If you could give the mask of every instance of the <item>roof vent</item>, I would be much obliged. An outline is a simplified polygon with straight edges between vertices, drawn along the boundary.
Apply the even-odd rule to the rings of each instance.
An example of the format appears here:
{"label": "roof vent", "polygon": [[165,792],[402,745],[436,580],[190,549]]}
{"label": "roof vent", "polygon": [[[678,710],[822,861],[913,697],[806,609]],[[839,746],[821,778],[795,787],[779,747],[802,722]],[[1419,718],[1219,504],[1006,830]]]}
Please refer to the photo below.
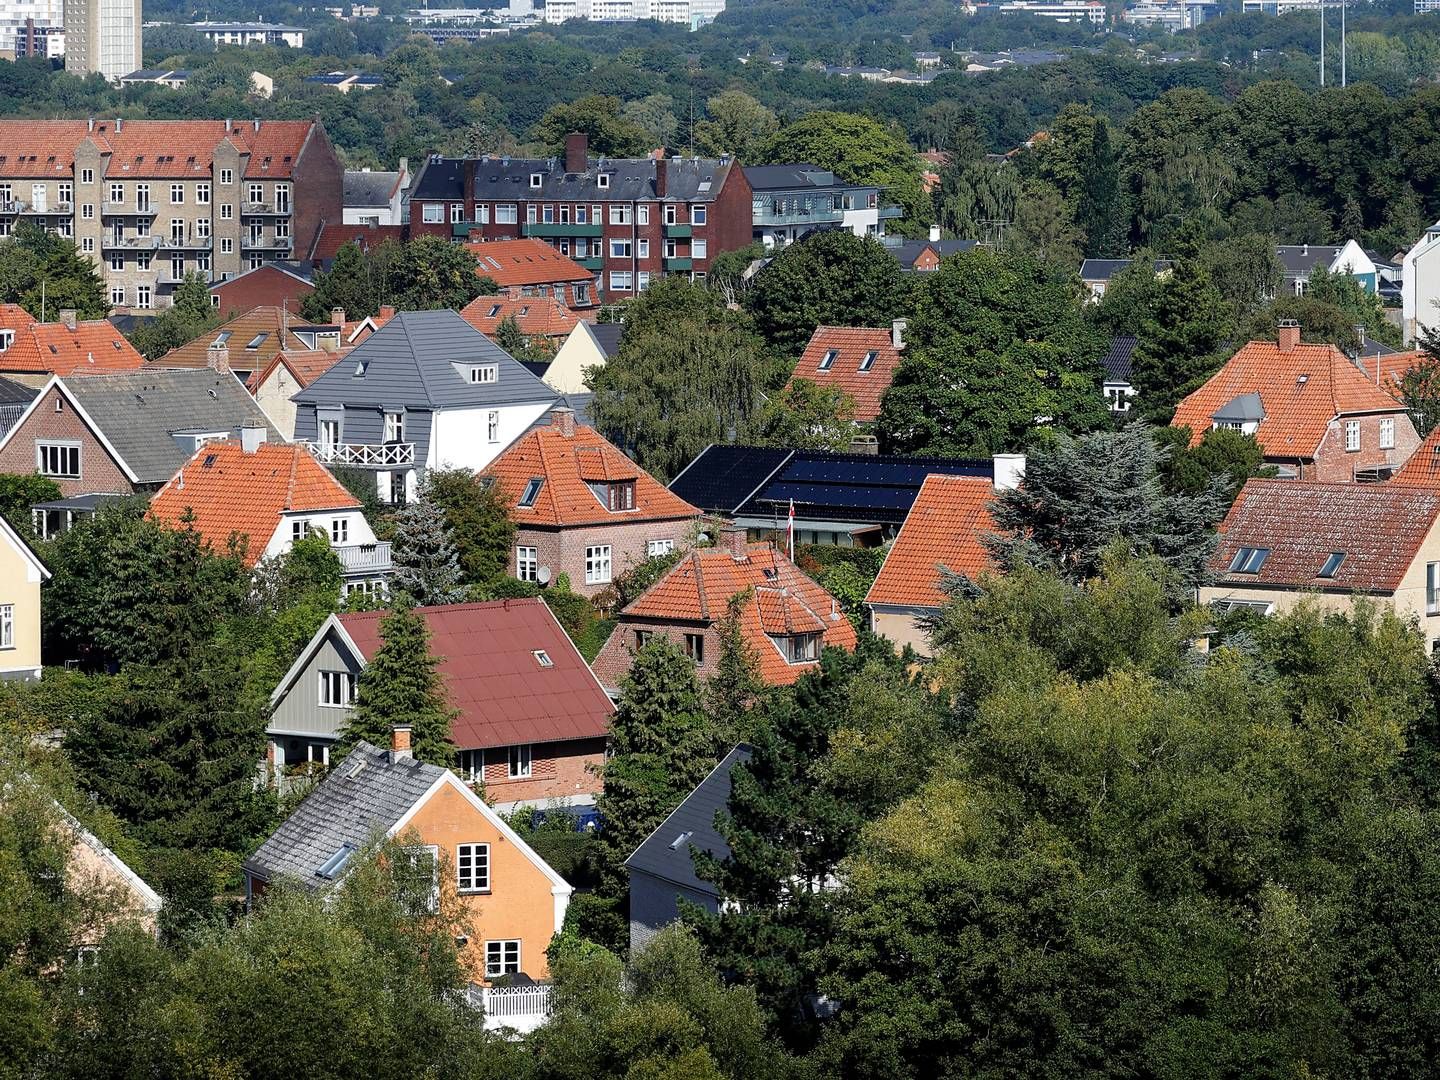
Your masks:
{"label": "roof vent", "polygon": [[1306,373],[1300,373],[1296,379],[1296,384],[1303,387],[1308,381],[1310,376]]}
{"label": "roof vent", "polygon": [[669,849],[678,851],[689,841],[693,834],[693,831],[686,831],[679,834],[669,845]]}

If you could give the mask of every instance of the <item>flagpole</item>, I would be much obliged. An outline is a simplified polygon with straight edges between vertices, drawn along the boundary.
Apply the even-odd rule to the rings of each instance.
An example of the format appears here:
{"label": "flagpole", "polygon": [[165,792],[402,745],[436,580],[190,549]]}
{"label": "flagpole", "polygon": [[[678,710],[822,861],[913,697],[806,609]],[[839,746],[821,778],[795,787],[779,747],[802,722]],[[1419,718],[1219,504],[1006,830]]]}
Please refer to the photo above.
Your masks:
{"label": "flagpole", "polygon": [[790,561],[794,564],[795,560],[794,551],[794,534],[795,512],[793,499],[790,499],[789,506],[787,524],[788,552]]}

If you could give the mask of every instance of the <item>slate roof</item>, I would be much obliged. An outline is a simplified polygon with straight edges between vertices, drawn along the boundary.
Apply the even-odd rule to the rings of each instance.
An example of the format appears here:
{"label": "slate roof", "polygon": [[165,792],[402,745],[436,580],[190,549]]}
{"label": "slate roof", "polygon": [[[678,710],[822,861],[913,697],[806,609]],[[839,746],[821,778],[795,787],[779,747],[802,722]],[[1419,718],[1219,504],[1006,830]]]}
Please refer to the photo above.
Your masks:
{"label": "slate roof", "polygon": [[[591,427],[575,424],[572,435],[566,436],[555,422],[531,429],[496,459],[485,472],[495,478],[511,507],[510,517],[518,526],[571,527],[590,525],[627,525],[635,522],[699,517],[699,510],[669,491]],[[587,483],[628,479],[635,480],[635,509],[611,512],[592,491]],[[544,479],[531,507],[519,506],[519,500],[532,479]]]}
{"label": "slate roof", "polygon": [[86,413],[133,472],[136,484],[161,483],[170,478],[193,453],[193,446],[182,445],[175,435],[190,432],[222,432],[237,438],[242,427],[255,423],[267,430],[267,441],[284,441],[235,376],[206,369],[169,369],[150,367],[134,373],[91,376],[64,382],[65,390]]}
{"label": "slate roof", "polygon": [[98,119],[90,120],[0,120],[0,176],[67,177],[73,174],[76,147],[88,137],[106,160],[101,175],[112,179],[181,178],[207,179],[213,172],[214,151],[227,140],[247,155],[244,179],[284,179],[292,177],[294,166],[318,122],[306,120],[262,120],[258,130],[252,121],[196,120],[121,120]]}
{"label": "slate roof", "polygon": [[[1208,566],[1220,586],[1331,589],[1385,594],[1396,591],[1440,512],[1440,491],[1395,482],[1376,484],[1330,483],[1280,479],[1248,480],[1221,526],[1219,545]],[[1230,567],[1241,547],[1270,549],[1257,574],[1230,572]],[[1345,555],[1332,579],[1319,578],[1319,571],[1333,552]]]}
{"label": "slate roof", "polygon": [[41,323],[17,304],[0,304],[0,328],[14,331],[13,342],[0,355],[0,372],[57,374],[61,376],[84,375],[135,370],[145,363],[143,356],[133,347],[120,330],[107,320],[77,321],[74,330],[59,322]]}
{"label": "slate roof", "polygon": [[[622,159],[590,158],[585,172],[567,173],[563,158],[529,159],[489,157],[467,161],[452,159],[431,160],[413,198],[461,198],[463,191],[463,168],[470,168],[473,175],[473,198],[478,201],[510,201],[544,199],[563,201],[608,202],[658,198],[662,201],[709,202],[717,198],[732,170],[739,169],[735,162],[696,158],[668,159],[665,163],[665,195],[656,196],[656,178],[660,165],[655,158]],[[597,177],[602,172],[609,176],[608,187],[600,188]],[[539,187],[530,186],[533,173],[543,177]]]}
{"label": "slate roof", "polygon": [[997,529],[988,508],[994,496],[993,482],[979,477],[960,477],[931,474],[925,480],[866,597],[866,604],[911,607],[941,607],[948,599],[939,587],[942,579],[939,567],[974,578],[996,566],[980,539]]}
{"label": "slate roof", "polygon": [[213,550],[224,551],[232,533],[247,537],[246,566],[254,566],[262,556],[285,512],[360,509],[361,503],[301,446],[265,443],[248,455],[236,440],[202,445],[154,497],[148,510],[150,517],[179,528],[188,513],[192,526]]}
{"label": "slate roof", "polygon": [[876,185],[850,184],[840,179],[832,172],[809,163],[745,166],[743,172],[753,191],[760,192],[772,191],[841,188],[848,190],[880,190]]}
{"label": "slate roof", "polygon": [[20,418],[33,400],[39,394],[39,390],[0,376],[0,437],[1,439]]}
{"label": "slate roof", "polygon": [[613,358],[618,351],[624,332],[624,323],[592,323],[589,328],[596,341],[607,360]]}
{"label": "slate roof", "polygon": [[1131,385],[1133,377],[1133,355],[1138,343],[1138,338],[1134,336],[1118,336],[1112,339],[1109,349],[1101,361],[1105,373],[1104,380],[1105,384],[1116,384]]}
{"label": "slate roof", "polygon": [[592,282],[594,274],[541,239],[532,238],[468,243],[464,247],[478,259],[477,274],[489,277],[502,287],[579,282]]}
{"label": "slate roof", "polygon": [[[345,363],[333,367],[292,398],[298,403],[381,407],[450,408],[554,401],[557,394],[496,344],[468,324],[456,311],[441,310],[398,313],[348,355]],[[454,365],[495,364],[499,369],[494,383],[472,383]],[[363,366],[364,374],[356,377],[357,367]]]}
{"label": "slate roof", "polygon": [[927,250],[932,250],[942,259],[951,255],[970,251],[978,246],[978,241],[967,239],[944,239],[939,241],[921,240],[907,240],[894,247],[888,248],[895,256],[900,263],[902,270],[913,270],[916,260]]}
{"label": "slate roof", "polygon": [[727,859],[731,850],[715,826],[716,813],[727,810],[731,791],[731,774],[737,764],[750,761],[752,749],[742,744],[733,749],[625,861],[628,870],[647,874],[694,892],[711,896],[718,896],[715,884],[697,878],[691,849],[704,852],[719,860]]}
{"label": "slate roof", "polygon": [[[513,317],[520,332],[528,336],[565,337],[581,319],[555,297],[521,297],[479,296],[459,312],[474,329],[492,336],[504,320]],[[540,366],[548,367],[548,360]],[[527,369],[534,370],[527,361]],[[540,376],[544,372],[533,372]]]}
{"label": "slate roof", "polygon": [[306,321],[278,306],[258,306],[235,317],[161,356],[153,364],[163,367],[205,368],[209,347],[216,342],[224,344],[228,351],[228,362],[233,369],[254,371],[264,367],[282,350],[307,350],[307,344],[292,332],[308,325]]}
{"label": "slate roof", "polygon": [[398,171],[347,170],[344,174],[343,185],[343,206],[350,207],[382,208],[388,207],[403,175]]}
{"label": "slate roof", "polygon": [[[1129,267],[1133,260],[1127,259],[1084,259],[1080,268],[1080,276],[1083,281],[1108,281],[1116,274]],[[1157,274],[1171,267],[1172,261],[1164,259],[1155,259],[1153,269]]]}
{"label": "slate roof", "polygon": [[261,880],[273,881],[282,876],[293,878],[306,888],[317,889],[330,884],[330,879],[320,877],[316,872],[346,844],[357,850],[386,833],[443,777],[445,770],[408,756],[391,761],[389,752],[361,740],[341,764],[327,775],[243,866]]}
{"label": "slate roof", "polygon": [[[813,333],[792,373],[789,384],[802,379],[847,393],[854,403],[854,421],[869,424],[878,418],[882,394],[889,386],[900,363],[901,352],[893,347],[892,329],[882,328],[819,326]],[[876,356],[867,370],[861,370],[862,361],[872,351]],[[822,360],[832,351],[836,354],[826,369],[821,367]]]}
{"label": "slate roof", "polygon": [[1277,245],[1276,254],[1283,266],[1287,277],[1307,277],[1316,267],[1329,267],[1342,249],[1342,246],[1320,245]]}

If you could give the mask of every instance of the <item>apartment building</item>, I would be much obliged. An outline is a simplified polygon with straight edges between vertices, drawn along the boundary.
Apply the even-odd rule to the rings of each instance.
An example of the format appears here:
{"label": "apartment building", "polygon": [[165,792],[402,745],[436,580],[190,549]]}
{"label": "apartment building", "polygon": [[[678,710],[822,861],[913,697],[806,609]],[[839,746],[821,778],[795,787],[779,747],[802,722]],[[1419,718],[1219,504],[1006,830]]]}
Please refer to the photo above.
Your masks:
{"label": "apartment building", "polygon": [[25,36],[28,28],[31,33],[40,28],[59,28],[63,26],[63,0],[7,0],[0,8],[0,57],[11,58],[16,57],[18,40]]}
{"label": "apartment building", "polygon": [[142,311],[168,307],[176,286],[193,270],[214,283],[309,249],[325,222],[341,220],[343,169],[319,121],[139,121],[90,119],[63,121],[0,120],[0,237],[25,218],[72,240],[100,269],[114,307]]}
{"label": "apartment building", "polygon": [[65,69],[80,76],[98,72],[112,83],[141,66],[142,48],[141,0],[63,0],[63,22],[65,33]]}

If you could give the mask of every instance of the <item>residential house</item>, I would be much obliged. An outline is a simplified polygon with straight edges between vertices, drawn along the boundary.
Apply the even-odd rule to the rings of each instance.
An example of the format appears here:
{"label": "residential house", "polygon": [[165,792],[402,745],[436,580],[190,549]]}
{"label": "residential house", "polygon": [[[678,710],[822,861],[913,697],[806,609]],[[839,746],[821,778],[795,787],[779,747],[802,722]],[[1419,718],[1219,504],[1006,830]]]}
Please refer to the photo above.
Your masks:
{"label": "residential house", "polygon": [[745,247],[752,241],[752,194],[740,165],[731,159],[645,157],[638,159],[590,158],[586,134],[571,133],[561,158],[537,159],[502,158],[452,159],[432,157],[420,170],[408,196],[410,235],[429,234],[493,240],[542,237],[593,272],[602,298],[611,302],[636,294],[662,273],[683,273],[697,279],[705,277],[715,256]]}
{"label": "residential house", "polygon": [[404,242],[407,227],[403,225],[346,224],[339,221],[330,221],[325,223],[306,257],[313,267],[326,270],[330,269],[339,250],[347,243],[353,243],[363,253],[371,252],[386,242]]}
{"label": "residential house", "polygon": [[41,649],[41,586],[51,575],[30,546],[4,518],[0,516],[0,680],[36,680],[43,676]]}
{"label": "residential house", "polygon": [[1401,277],[1402,285],[1402,328],[1406,344],[1422,339],[1440,325],[1440,220],[1429,226],[1403,257]]}
{"label": "residential house", "polygon": [[589,368],[603,366],[617,353],[624,331],[624,323],[590,323],[581,321],[573,328],[545,369],[542,377],[546,384],[562,395],[582,394],[591,392],[585,374]]}
{"label": "residential house", "polygon": [[1277,256],[1284,269],[1281,295],[1303,295],[1310,276],[1316,269],[1323,268],[1332,274],[1346,275],[1355,278],[1366,292],[1375,294],[1379,287],[1378,269],[1373,259],[1353,238],[1340,245],[1278,245],[1276,249]]}
{"label": "residential house", "polygon": [[1214,580],[1200,589],[1199,601],[1222,610],[1247,608],[1264,614],[1283,613],[1308,600],[1324,611],[1349,612],[1358,597],[1365,597],[1403,617],[1414,618],[1432,651],[1440,636],[1440,489],[1416,484],[1356,484],[1269,479],[1248,480],[1220,527],[1220,542],[1208,565]]}
{"label": "residential house", "polygon": [[329,543],[343,569],[345,595],[355,592],[383,595],[391,569],[390,544],[378,542],[356,498],[299,445],[266,442],[264,428],[244,428],[239,441],[205,442],[152,499],[149,516],[175,528],[192,527],[213,550],[224,553],[233,538],[243,538],[244,561],[249,568],[289,551],[295,541],[318,531]]}
{"label": "residential house", "polygon": [[348,170],[344,173],[343,190],[343,223],[347,225],[403,225],[403,195],[411,179],[406,158],[400,158],[400,168],[394,171]]}
{"label": "residential house", "polygon": [[305,262],[277,260],[213,284],[209,289],[212,306],[228,318],[257,309],[283,309],[290,312],[295,322],[302,322],[299,315],[302,304],[314,291],[314,271]]}
{"label": "residential house", "polygon": [[19,419],[39,391],[35,388],[0,375],[0,438],[4,435]]}
{"label": "residential house", "polygon": [[500,295],[512,298],[553,297],[572,310],[586,310],[596,307],[599,301],[593,270],[570,256],[570,244],[563,237],[553,245],[545,240],[527,237],[522,239],[496,240],[466,244],[466,249],[476,256],[478,274],[494,281],[500,287]]}
{"label": "residential house", "polygon": [[347,346],[336,350],[283,350],[275,354],[268,364],[251,374],[246,383],[246,387],[286,441],[293,439],[297,408],[292,397],[345,357],[351,349]]}
{"label": "residential house", "polygon": [[899,651],[908,645],[922,655],[928,655],[930,647],[924,628],[926,620],[937,614],[949,598],[945,591],[946,572],[975,578],[996,568],[983,540],[996,529],[988,507],[996,492],[992,483],[984,477],[932,474],[927,476],[865,599],[872,631],[893,641]]}
{"label": "residential house", "polygon": [[730,752],[625,861],[629,887],[630,948],[633,955],[666,926],[679,920],[681,901],[716,915],[723,900],[716,885],[696,875],[694,852],[701,852],[721,862],[730,856],[730,847],[715,825],[717,815],[728,811],[732,772],[736,765],[750,761],[752,749],[742,743]]}
{"label": "residential house", "polygon": [[217,46],[228,45],[283,45],[299,49],[304,43],[305,29],[300,27],[257,22],[245,23],[205,22],[189,23],[189,28],[204,36]]}
{"label": "residential house", "polygon": [[[507,811],[521,805],[590,806],[601,789],[599,766],[603,764],[612,705],[594,675],[548,607],[538,597],[416,608],[428,628],[449,704],[458,711],[450,733],[459,753],[459,773],[466,781],[482,781],[492,804]],[[269,762],[275,776],[329,762],[329,752],[350,719],[358,677],[382,643],[380,624],[384,611],[362,611],[332,615],[316,633],[271,695]]]}
{"label": "residential house", "polygon": [[[1084,259],[1080,268],[1080,277],[1087,291],[1087,302],[1097,302],[1104,296],[1113,277],[1130,266],[1132,259]],[[1156,259],[1153,264],[1156,277],[1165,276],[1174,266],[1170,260]]]}
{"label": "residential house", "polygon": [[572,408],[555,409],[551,423],[528,431],[488,467],[486,475],[493,478],[511,508],[510,517],[518,529],[508,571],[521,580],[547,584],[560,574],[568,575],[573,590],[590,597],[610,588],[615,578],[642,561],[688,546],[700,511],[659,483],[592,428],[576,424]]}
{"label": "residential house", "polygon": [[434,910],[442,896],[456,898],[469,925],[460,946],[460,960],[486,1006],[486,1025],[529,1029],[543,1023],[548,1010],[547,988],[533,985],[549,976],[546,948],[562,928],[572,888],[464,782],[451,771],[415,759],[410,750],[410,728],[397,725],[389,750],[362,741],[304,800],[244,864],[248,900],[284,881],[315,892],[326,892],[343,879],[370,845],[384,838],[407,846],[400,856],[433,882],[429,896],[421,896],[418,913]]}
{"label": "residential house", "polygon": [[331,313],[340,320],[322,324],[312,324],[281,306],[261,306],[246,311],[159,358],[155,364],[167,367],[211,367],[216,370],[232,372],[243,382],[256,372],[266,368],[280,351],[338,350],[346,341],[343,308]]}
{"label": "residential house", "polygon": [[832,172],[807,163],[753,166],[742,170],[752,190],[753,237],[769,250],[781,248],[817,230],[843,229],[859,236],[884,236],[886,221],[903,216],[903,209],[897,206],[881,206],[882,187],[872,185],[857,185],[844,182]]}
{"label": "residential house", "polygon": [[[267,440],[278,441],[279,436],[234,376],[205,369],[188,370],[151,368],[139,372],[68,379],[52,378],[0,442],[0,472],[44,475],[56,481],[67,501],[80,496],[150,494],[159,489],[200,446],[208,442],[238,437],[244,427],[264,427]],[[51,503],[55,516],[36,522],[43,537],[63,529],[63,508]],[[88,513],[94,509],[94,499],[70,507]]]}
{"label": "residential house", "polygon": [[924,482],[931,473],[983,477],[997,488],[1015,487],[1024,471],[1025,455],[999,454],[989,461],[955,458],[843,453],[717,444],[708,447],[673,480],[669,489],[704,512],[725,518],[749,532],[752,539],[785,535],[793,503],[795,543],[875,547],[896,536]]}
{"label": "residential house", "polygon": [[123,76],[119,79],[120,87],[148,85],[161,85],[173,90],[182,89],[187,83],[192,73],[185,69],[140,69]]}
{"label": "residential house", "polygon": [[1132,399],[1138,393],[1133,383],[1133,359],[1138,340],[1136,336],[1121,335],[1113,338],[1109,348],[1101,362],[1104,372],[1102,392],[1113,414],[1121,415],[1129,411]]}
{"label": "residential house", "polygon": [[78,320],[76,310],[66,309],[59,311],[59,321],[42,323],[17,304],[0,304],[0,373],[34,388],[42,386],[54,375],[69,376],[135,371],[144,365],[144,358],[118,329],[106,320]]}
{"label": "residential house", "polygon": [[[460,311],[462,318],[478,331],[492,338],[506,319],[513,319],[519,332],[528,340],[548,342],[555,348],[570,334],[582,319],[554,297],[514,298],[499,296],[479,296]],[[549,362],[542,362],[538,371],[531,367],[532,372],[543,378]]]}
{"label": "residential house", "polygon": [[927,240],[906,240],[889,247],[904,272],[930,272],[938,270],[943,259],[975,249],[978,245],[978,241],[966,239],[941,239],[939,226],[931,226]]}
{"label": "residential house", "polygon": [[882,396],[890,384],[899,365],[904,344],[905,320],[895,320],[890,328],[845,327],[823,326],[817,327],[798,361],[787,386],[805,380],[823,388],[837,390],[846,394],[854,404],[853,420],[858,424],[871,424],[878,418]]}
{"label": "residential house", "polygon": [[344,359],[297,394],[296,438],[307,442],[322,462],[376,470],[378,497],[387,502],[413,500],[424,469],[446,466],[482,470],[556,401],[552,390],[452,310],[398,313]]}
{"label": "residential house", "polygon": [[854,651],[857,633],[833,596],[797,568],[772,542],[748,543],[743,529],[724,529],[719,546],[694,549],[658,581],[619,613],[617,625],[593,663],[596,675],[613,697],[629,670],[635,652],[656,635],[667,636],[695,662],[699,679],[708,679],[716,669],[721,652],[718,628],[732,598],[744,594],[740,612],[740,631],[758,659],[758,675],[768,686],[790,685],[818,665],[822,648],[832,646]]}
{"label": "residential house", "polygon": [[332,89],[342,94],[348,94],[353,90],[364,91],[383,85],[383,76],[377,73],[349,71],[333,71],[305,77],[304,83],[320,86]]}
{"label": "residential house", "polygon": [[1299,325],[1282,321],[1275,341],[1252,341],[1245,345],[1207,382],[1179,403],[1171,425],[1189,427],[1196,446],[1210,428],[1227,427],[1255,436],[1267,464],[1277,465],[1280,477],[1330,481],[1384,479],[1403,464],[1421,441],[1402,403],[1333,345],[1301,343]]}

